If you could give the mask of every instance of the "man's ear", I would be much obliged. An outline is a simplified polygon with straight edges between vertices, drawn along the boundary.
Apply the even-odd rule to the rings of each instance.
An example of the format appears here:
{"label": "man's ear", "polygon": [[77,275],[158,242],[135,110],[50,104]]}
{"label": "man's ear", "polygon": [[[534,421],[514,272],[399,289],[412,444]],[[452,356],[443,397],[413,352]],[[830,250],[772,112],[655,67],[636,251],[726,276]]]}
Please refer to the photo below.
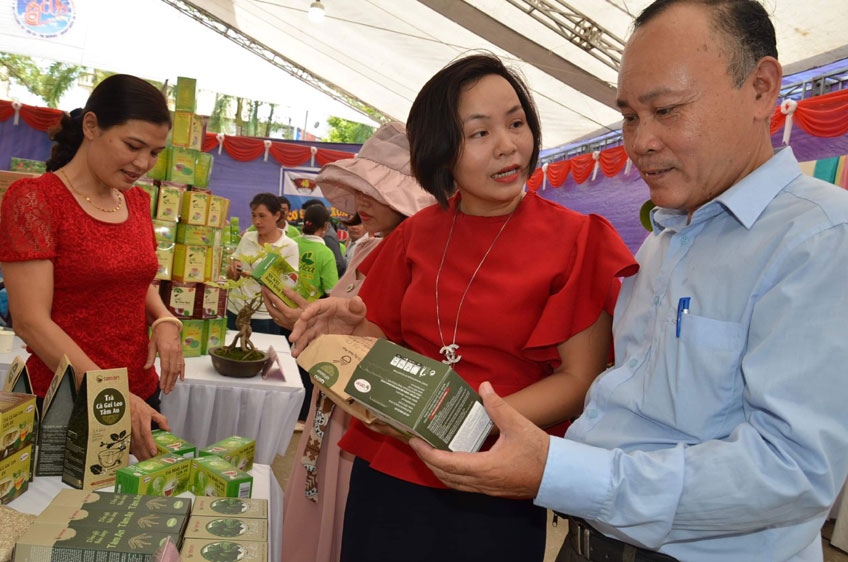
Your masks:
{"label": "man's ear", "polygon": [[82,127],[84,137],[90,141],[94,139],[99,129],[98,121],[94,112],[89,111],[83,116]]}
{"label": "man's ear", "polygon": [[782,67],[775,57],[766,56],[760,59],[749,77],[750,85],[754,93],[755,115],[758,120],[770,119],[777,104],[777,100],[780,92],[782,75]]}

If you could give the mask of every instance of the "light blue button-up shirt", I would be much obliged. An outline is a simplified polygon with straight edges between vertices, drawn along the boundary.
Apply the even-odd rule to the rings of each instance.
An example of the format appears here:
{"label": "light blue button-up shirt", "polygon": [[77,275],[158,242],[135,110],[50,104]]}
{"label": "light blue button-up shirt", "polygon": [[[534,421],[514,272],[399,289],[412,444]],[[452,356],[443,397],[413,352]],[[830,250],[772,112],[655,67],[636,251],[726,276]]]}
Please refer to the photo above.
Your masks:
{"label": "light blue button-up shirt", "polygon": [[[570,428],[565,439],[551,438],[546,468],[536,504],[588,519],[599,531],[630,543],[654,549],[686,561],[821,561],[820,529],[848,471],[848,192],[802,174],[791,150],[787,148],[694,214],[690,224],[685,213],[656,208],[652,215],[654,230],[638,252],[639,274],[625,279],[614,315],[615,366],[596,379],[587,396],[584,413]],[[689,312],[678,315],[680,298],[690,297]]]}

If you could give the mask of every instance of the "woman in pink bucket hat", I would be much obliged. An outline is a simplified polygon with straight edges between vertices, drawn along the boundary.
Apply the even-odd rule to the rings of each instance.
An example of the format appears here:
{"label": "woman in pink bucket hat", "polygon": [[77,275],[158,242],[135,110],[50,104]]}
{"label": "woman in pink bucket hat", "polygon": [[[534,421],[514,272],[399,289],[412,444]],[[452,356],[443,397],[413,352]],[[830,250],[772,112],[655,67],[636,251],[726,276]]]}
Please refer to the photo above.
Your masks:
{"label": "woman in pink bucket hat", "polygon": [[[283,561],[335,562],[339,560],[344,511],[353,456],[342,451],[337,444],[349,425],[350,416],[341,410],[335,411],[332,402],[316,389],[310,398],[310,407],[285,492],[283,539]],[[386,236],[405,219],[425,207],[435,204],[436,200],[422,189],[411,173],[409,145],[404,126],[400,123],[389,123],[379,128],[363,146],[355,158],[336,161],[325,165],[316,179],[326,198],[337,208],[351,215],[358,213],[369,235],[357,243],[356,252],[345,273],[331,292],[330,296],[351,298],[357,294],[365,278],[356,268]],[[299,304],[300,308],[290,308],[268,290],[262,289],[266,307],[277,324],[290,329],[308,303],[292,290],[286,294]]]}

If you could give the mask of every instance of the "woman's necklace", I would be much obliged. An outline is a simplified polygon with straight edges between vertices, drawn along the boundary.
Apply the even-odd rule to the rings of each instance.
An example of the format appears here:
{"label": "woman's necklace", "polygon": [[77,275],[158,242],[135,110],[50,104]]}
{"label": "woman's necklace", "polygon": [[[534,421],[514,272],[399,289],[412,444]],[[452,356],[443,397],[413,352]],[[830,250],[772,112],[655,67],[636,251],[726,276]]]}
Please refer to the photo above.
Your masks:
{"label": "woman's necklace", "polygon": [[119,211],[121,209],[123,201],[123,197],[119,190],[112,188],[113,192],[116,194],[118,201],[117,205],[113,208],[109,209],[102,208],[91,201],[90,197],[80,192],[74,188],[64,170],[63,169],[58,171],[62,176],[66,184],[74,193],[83,198],[94,208],[103,212],[112,213]]}
{"label": "woman's necklace", "polygon": [[459,203],[457,202],[451,227],[442,258],[437,272],[435,292],[437,325],[442,346],[438,352],[446,357],[441,362],[450,365],[456,364],[461,360],[462,356],[456,354],[460,346],[456,342],[459,320],[464,300],[477,274],[507,225],[510,221],[517,208],[512,211],[503,224],[472,275],[461,297],[458,307],[455,322],[453,337],[451,344],[446,344],[441,327],[439,303],[439,283],[440,277],[454,229],[459,209]]}

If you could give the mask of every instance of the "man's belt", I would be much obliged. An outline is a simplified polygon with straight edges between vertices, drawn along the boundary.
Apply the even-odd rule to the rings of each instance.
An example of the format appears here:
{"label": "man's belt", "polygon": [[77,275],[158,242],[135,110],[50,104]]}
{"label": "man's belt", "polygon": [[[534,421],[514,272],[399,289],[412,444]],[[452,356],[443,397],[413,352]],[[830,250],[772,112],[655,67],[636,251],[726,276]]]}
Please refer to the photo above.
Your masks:
{"label": "man's belt", "polygon": [[595,530],[582,519],[568,516],[569,527],[566,539],[577,553],[585,559],[594,562],[677,562],[675,558],[653,551],[640,548],[606,536]]}

